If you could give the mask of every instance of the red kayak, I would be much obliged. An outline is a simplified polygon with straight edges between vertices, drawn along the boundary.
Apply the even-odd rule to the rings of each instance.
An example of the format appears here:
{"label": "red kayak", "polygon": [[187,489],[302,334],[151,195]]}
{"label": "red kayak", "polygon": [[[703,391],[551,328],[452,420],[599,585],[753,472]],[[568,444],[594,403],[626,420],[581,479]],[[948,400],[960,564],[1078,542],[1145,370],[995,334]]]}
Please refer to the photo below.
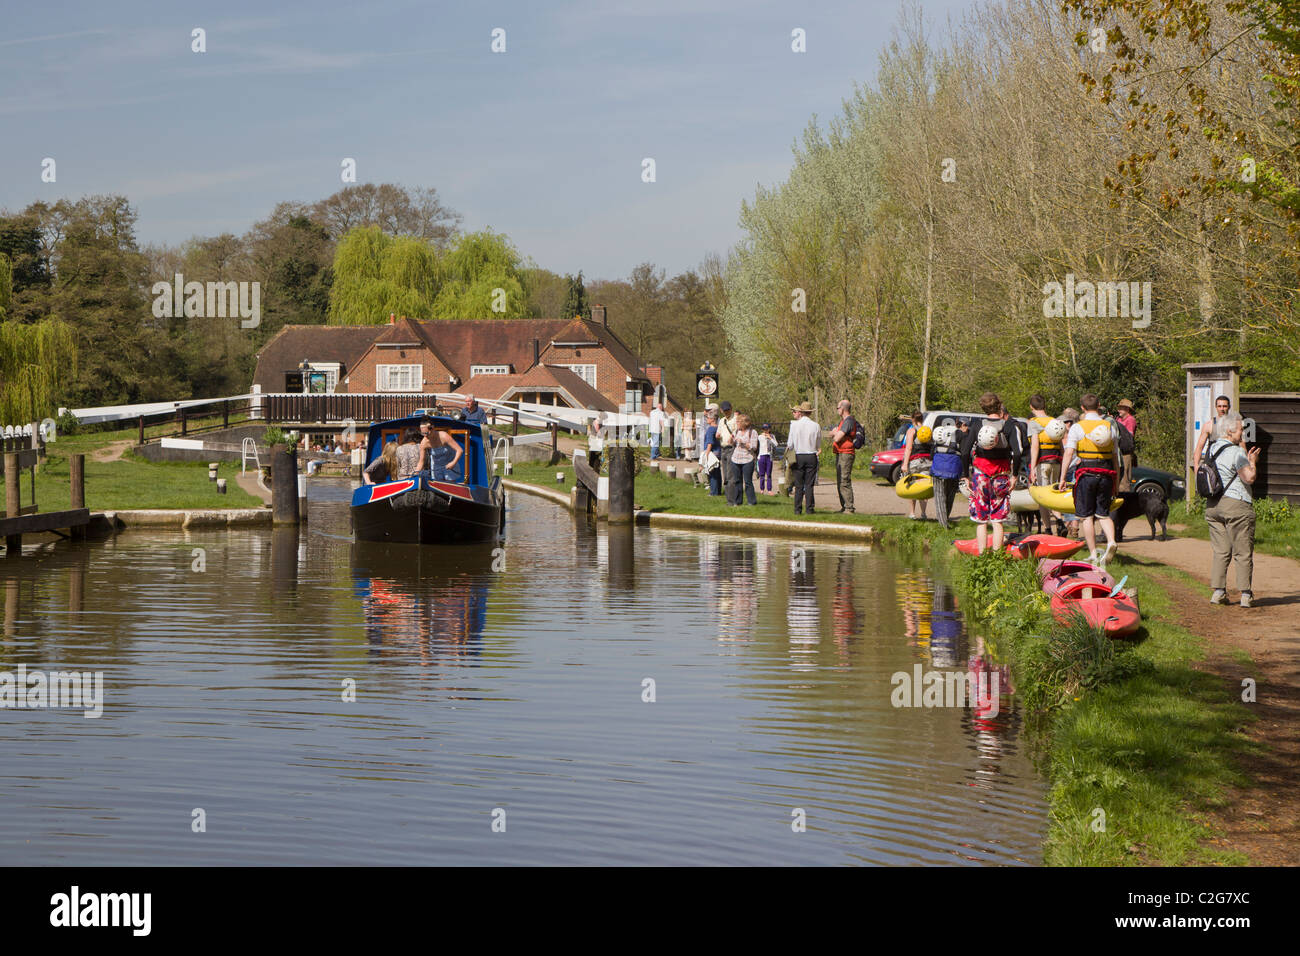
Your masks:
{"label": "red kayak", "polygon": [[[1042,558],[1064,558],[1076,553],[1086,546],[1083,541],[1044,534],[1033,534],[1029,535],[1014,535],[1006,537],[1005,550],[1015,558],[1037,557]],[[954,540],[954,545],[960,552],[973,555],[978,554],[978,546],[975,539]]]}
{"label": "red kayak", "polygon": [[1116,586],[1116,580],[1102,568],[1083,561],[1072,561],[1044,559],[1039,562],[1038,572],[1042,578],[1042,590],[1050,596],[1056,592],[1064,583],[1077,578],[1090,581],[1109,592]]}
{"label": "red kayak", "polygon": [[1114,597],[1108,597],[1110,588],[1081,577],[1064,581],[1051,596],[1053,614],[1057,621],[1066,622],[1074,612],[1082,614],[1092,626],[1101,628],[1111,637],[1127,636],[1137,631],[1141,623],[1140,612],[1134,600],[1124,592]]}

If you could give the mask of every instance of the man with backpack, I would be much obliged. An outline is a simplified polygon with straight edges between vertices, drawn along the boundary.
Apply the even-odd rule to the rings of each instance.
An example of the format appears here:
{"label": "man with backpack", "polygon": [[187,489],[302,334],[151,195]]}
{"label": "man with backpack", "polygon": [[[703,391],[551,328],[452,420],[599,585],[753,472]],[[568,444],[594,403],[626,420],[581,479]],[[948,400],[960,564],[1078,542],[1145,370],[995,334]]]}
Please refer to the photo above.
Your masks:
{"label": "man with backpack", "polygon": [[851,403],[847,398],[837,403],[840,419],[836,427],[831,434],[832,447],[836,457],[836,471],[837,487],[840,503],[839,513],[854,513],[854,494],[852,484],[852,473],[856,451],[865,441],[865,432],[851,414]]}

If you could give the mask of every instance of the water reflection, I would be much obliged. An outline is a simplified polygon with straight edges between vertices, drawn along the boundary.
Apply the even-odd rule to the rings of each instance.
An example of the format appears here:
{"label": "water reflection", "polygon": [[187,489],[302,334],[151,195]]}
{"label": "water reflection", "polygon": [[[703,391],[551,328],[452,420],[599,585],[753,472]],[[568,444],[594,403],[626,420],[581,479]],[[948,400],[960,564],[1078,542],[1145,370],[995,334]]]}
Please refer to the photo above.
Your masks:
{"label": "water reflection", "polygon": [[493,567],[502,554],[491,545],[459,546],[455,548],[358,542],[352,545],[351,560],[354,590],[361,601],[366,639],[374,652],[382,654],[389,651],[416,652],[423,663],[478,663],[487,615],[489,591],[498,574]]}

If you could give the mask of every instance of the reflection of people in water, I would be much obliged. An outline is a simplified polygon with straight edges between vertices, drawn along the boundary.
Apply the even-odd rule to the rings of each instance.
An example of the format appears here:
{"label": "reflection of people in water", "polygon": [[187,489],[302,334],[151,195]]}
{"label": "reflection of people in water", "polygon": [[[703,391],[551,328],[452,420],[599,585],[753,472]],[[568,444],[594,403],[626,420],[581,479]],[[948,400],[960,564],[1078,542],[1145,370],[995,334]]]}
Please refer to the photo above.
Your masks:
{"label": "reflection of people in water", "polygon": [[843,552],[838,558],[835,588],[832,603],[833,633],[842,663],[847,663],[849,646],[854,636],[860,632],[863,614],[857,610],[854,600],[853,556]]}
{"label": "reflection of people in water", "polygon": [[721,583],[718,588],[719,641],[723,643],[747,643],[753,640],[757,609],[757,596],[755,592],[754,549],[752,542],[725,541],[720,543],[718,552]]}
{"label": "reflection of people in water", "polygon": [[903,614],[905,634],[909,644],[918,648],[923,657],[929,656],[931,637],[930,616],[929,612],[933,590],[932,580],[920,570],[901,571],[896,578],[896,589]]}
{"label": "reflection of people in water", "polygon": [[815,582],[815,556],[813,550],[800,547],[792,549],[791,558],[792,573],[787,606],[787,620],[792,667],[797,670],[805,670],[815,668],[815,646],[819,639],[819,610]]}
{"label": "reflection of people in water", "polygon": [[972,709],[975,726],[981,730],[1000,731],[1005,728],[1004,712],[1009,710],[1012,691],[1009,667],[1005,664],[999,664],[988,654],[983,637],[976,636],[975,655],[968,660],[968,671],[974,698]]}
{"label": "reflection of people in water", "polygon": [[955,608],[957,602],[945,583],[935,581],[931,617],[930,652],[931,662],[935,667],[948,668],[956,668],[961,657],[962,620],[959,613]]}
{"label": "reflection of people in water", "polygon": [[[392,549],[395,554],[364,550],[354,545],[353,566],[355,590],[361,600],[367,640],[376,652],[414,651],[428,662],[477,661],[486,617],[488,591],[495,576],[490,573],[490,557],[481,569],[473,553],[457,551],[457,562],[432,569],[421,566],[421,556],[412,549]],[[425,558],[425,562],[445,557],[440,555]]]}

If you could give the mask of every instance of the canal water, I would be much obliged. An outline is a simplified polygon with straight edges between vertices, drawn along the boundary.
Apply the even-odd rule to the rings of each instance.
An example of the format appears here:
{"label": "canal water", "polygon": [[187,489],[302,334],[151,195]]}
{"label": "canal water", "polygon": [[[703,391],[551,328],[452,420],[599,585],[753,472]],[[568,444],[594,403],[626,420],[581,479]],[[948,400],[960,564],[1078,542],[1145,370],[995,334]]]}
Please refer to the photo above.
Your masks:
{"label": "canal water", "polygon": [[[1044,792],[1022,744],[1014,694],[979,640],[967,634],[954,593],[927,567],[859,546],[660,531],[595,532],[543,499],[511,494],[506,538],[497,549],[356,546],[348,535],[344,488],[318,482],[309,526],[291,531],[133,532],[91,546],[26,547],[24,557],[0,560],[4,605],[0,672],[102,671],[103,716],[88,719],[80,709],[0,709],[0,864],[1037,864],[1045,825]],[[896,707],[902,680],[933,673],[981,674],[988,693],[969,706]]]}

